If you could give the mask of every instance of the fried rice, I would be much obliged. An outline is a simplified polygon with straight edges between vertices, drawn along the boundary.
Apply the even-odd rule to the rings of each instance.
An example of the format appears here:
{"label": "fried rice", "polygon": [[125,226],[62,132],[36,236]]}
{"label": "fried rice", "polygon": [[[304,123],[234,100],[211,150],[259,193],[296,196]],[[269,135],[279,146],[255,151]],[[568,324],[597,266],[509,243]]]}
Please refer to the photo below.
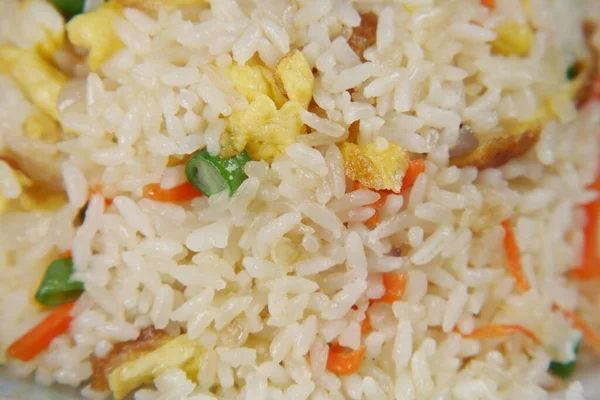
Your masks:
{"label": "fried rice", "polygon": [[0,15],[0,360],[11,374],[40,383],[74,386],[88,399],[311,399],[545,399],[549,392],[566,386],[567,400],[583,400],[582,385],[566,380],[575,361],[600,350],[597,286],[600,269],[598,234],[600,139],[600,2],[592,0],[176,0],[83,1],[74,12],[67,1],[1,0]]}

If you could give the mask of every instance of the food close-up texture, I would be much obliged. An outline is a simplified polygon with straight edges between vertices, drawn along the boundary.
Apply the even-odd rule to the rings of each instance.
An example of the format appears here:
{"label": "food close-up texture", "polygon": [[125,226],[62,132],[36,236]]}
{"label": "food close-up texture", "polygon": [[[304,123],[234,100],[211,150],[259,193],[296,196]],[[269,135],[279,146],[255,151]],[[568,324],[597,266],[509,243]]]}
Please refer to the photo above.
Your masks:
{"label": "food close-up texture", "polygon": [[435,400],[592,399],[600,397],[576,378],[600,353],[600,1],[589,0],[0,0],[0,376],[35,382],[36,387],[69,387],[84,399],[185,400],[236,399],[261,400]]}

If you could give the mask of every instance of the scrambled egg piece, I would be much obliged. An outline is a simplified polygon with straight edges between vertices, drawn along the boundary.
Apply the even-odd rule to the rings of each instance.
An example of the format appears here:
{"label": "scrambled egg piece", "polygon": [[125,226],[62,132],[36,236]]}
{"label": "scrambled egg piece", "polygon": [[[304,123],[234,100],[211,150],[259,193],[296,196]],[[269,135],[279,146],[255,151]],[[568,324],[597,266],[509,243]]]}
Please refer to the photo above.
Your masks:
{"label": "scrambled egg piece", "polygon": [[14,199],[10,199],[0,192],[0,214],[15,210],[24,211],[32,211],[36,210],[47,211],[55,211],[67,202],[66,194],[51,187],[50,185],[33,181],[18,169],[11,168],[22,189],[18,197]]}
{"label": "scrambled egg piece", "polygon": [[51,3],[44,0],[28,0],[24,1],[20,0],[20,6],[21,18],[31,20],[35,20],[37,25],[33,30],[40,30],[44,36],[41,39],[37,37],[38,32],[33,32],[31,37],[35,37],[38,41],[34,43],[30,42],[26,37],[25,41],[29,44],[19,47],[27,48],[34,47],[43,58],[49,62],[53,62],[53,55],[56,50],[64,45],[66,40],[64,25],[64,18],[56,7],[54,7]]}
{"label": "scrambled egg piece", "polygon": [[187,6],[198,4],[209,4],[209,0],[116,0],[117,2],[126,7],[133,7],[141,10],[147,12],[156,12],[162,9],[171,10],[182,7]]}
{"label": "scrambled egg piece", "polygon": [[252,60],[242,67],[235,62],[228,68],[227,73],[233,82],[236,89],[251,103],[260,95],[264,95],[272,99],[279,109],[287,100],[275,83],[275,79],[272,71],[258,62]]}
{"label": "scrambled egg piece", "polygon": [[122,16],[123,6],[116,2],[112,1],[103,4],[94,11],[74,17],[67,25],[67,32],[70,42],[75,45],[89,50],[87,62],[90,70],[95,71],[105,62],[124,46],[114,30],[113,25],[117,17]]}
{"label": "scrambled egg piece", "polygon": [[48,63],[33,49],[21,49],[11,46],[0,46],[0,72],[6,72],[10,73],[22,90],[31,101],[45,113],[58,121],[57,99],[60,91],[67,80],[67,76]]}
{"label": "scrambled egg piece", "polygon": [[404,9],[408,12],[412,14],[413,13],[418,9],[418,5],[412,4],[403,3],[402,5]]}
{"label": "scrambled egg piece", "polygon": [[345,175],[349,178],[360,183],[369,188],[377,190],[390,190],[396,192],[400,192],[403,178],[408,166],[409,158],[408,152],[398,145],[390,142],[386,149],[381,149],[377,143],[373,143],[363,146],[348,142],[344,142],[340,146],[344,161],[344,167]]}
{"label": "scrambled egg piece", "polygon": [[287,96],[291,101],[295,101],[299,103],[305,108],[307,108],[312,98],[314,83],[314,77],[310,67],[306,59],[299,50],[293,50],[282,58],[278,63],[276,69],[276,76],[281,82]]}
{"label": "scrambled egg piece", "polygon": [[528,24],[524,24],[512,22],[508,22],[494,29],[498,36],[492,44],[492,48],[494,52],[507,56],[512,55],[523,56],[528,53],[532,46],[534,38],[534,34],[531,27]]}
{"label": "scrambled egg piece", "polygon": [[26,118],[22,125],[25,135],[32,139],[43,141],[50,143],[55,143],[59,140],[60,132],[60,127],[58,123],[46,114],[38,110],[36,110]]}
{"label": "scrambled egg piece", "polygon": [[275,156],[284,152],[286,147],[295,142],[297,134],[304,134],[306,129],[301,119],[301,112],[304,108],[299,103],[292,101],[287,102],[278,111],[274,101],[262,94],[244,110],[233,113],[229,120],[229,135],[225,135],[221,143],[222,147],[222,156],[227,158],[239,153],[245,149],[253,160],[263,160],[272,161]]}
{"label": "scrambled egg piece", "polygon": [[108,384],[114,396],[117,400],[121,399],[127,395],[131,391],[144,384],[150,383],[159,375],[168,369],[177,368],[181,368],[185,370],[188,375],[195,380],[198,371],[199,359],[205,351],[185,335],[181,335],[165,344],[152,352],[145,354],[136,359],[124,363],[114,370],[108,376]]}
{"label": "scrambled egg piece", "polygon": [[51,61],[53,57],[54,52],[59,48],[63,47],[65,43],[65,32],[63,31],[57,33],[47,30],[47,39],[38,43],[37,48],[38,51],[46,60]]}
{"label": "scrambled egg piece", "polygon": [[[279,62],[274,75],[271,71],[257,62],[251,61],[245,66],[234,65],[227,71],[236,88],[250,103],[246,109],[235,111],[228,119],[229,124],[228,131],[221,138],[221,156],[227,158],[234,156],[245,149],[253,160],[261,160],[272,161],[274,157],[284,152],[285,148],[295,142],[297,135],[307,133],[301,118],[301,110],[306,110],[311,100],[314,86],[314,77],[308,63],[300,51],[295,50],[283,57]],[[285,91],[287,98],[281,93]]]}

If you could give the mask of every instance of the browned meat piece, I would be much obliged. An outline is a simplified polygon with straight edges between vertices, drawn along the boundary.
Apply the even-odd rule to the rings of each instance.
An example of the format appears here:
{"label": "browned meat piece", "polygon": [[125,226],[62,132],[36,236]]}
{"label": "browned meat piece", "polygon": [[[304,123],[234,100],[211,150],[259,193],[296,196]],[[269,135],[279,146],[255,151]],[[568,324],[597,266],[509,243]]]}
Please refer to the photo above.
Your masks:
{"label": "browned meat piece", "polygon": [[91,386],[93,390],[100,391],[105,391],[109,389],[107,377],[110,373],[125,362],[133,360],[158,348],[170,340],[169,336],[166,332],[149,327],[142,330],[138,338],[134,340],[121,343],[115,344],[107,356],[101,358],[93,356],[91,360],[93,371],[91,379]]}
{"label": "browned meat piece", "polygon": [[459,167],[474,166],[480,169],[492,168],[502,166],[512,159],[521,156],[531,149],[538,141],[540,134],[540,129],[530,129],[521,134],[493,138],[483,143],[474,151],[467,155],[451,159],[451,164]]}
{"label": "browned meat piece", "polygon": [[323,118],[328,118],[327,112],[316,103],[313,98],[310,103],[308,107],[308,111],[315,114],[320,117]]}
{"label": "browned meat piece", "polygon": [[354,121],[349,127],[349,136],[347,140],[348,142],[353,143],[357,143],[360,129],[360,121]]}
{"label": "browned meat piece", "polygon": [[600,59],[600,50],[595,47],[593,43],[593,38],[598,28],[597,23],[590,21],[585,21],[583,25],[583,30],[590,57],[589,64],[584,76],[582,85],[577,92],[575,97],[577,105],[579,108],[586,104],[589,99],[593,96],[594,90],[594,83],[596,78],[600,73],[600,69],[599,65]]}
{"label": "browned meat piece", "polygon": [[365,50],[376,42],[376,35],[378,20],[378,16],[373,13],[368,13],[364,14],[361,14],[361,21],[360,25],[354,28],[352,34],[348,40],[350,47],[364,60],[363,54]]}
{"label": "browned meat piece", "polygon": [[458,141],[456,145],[450,150],[450,158],[453,159],[466,156],[472,153],[479,145],[479,141],[475,135],[472,128],[466,124],[461,124]]}

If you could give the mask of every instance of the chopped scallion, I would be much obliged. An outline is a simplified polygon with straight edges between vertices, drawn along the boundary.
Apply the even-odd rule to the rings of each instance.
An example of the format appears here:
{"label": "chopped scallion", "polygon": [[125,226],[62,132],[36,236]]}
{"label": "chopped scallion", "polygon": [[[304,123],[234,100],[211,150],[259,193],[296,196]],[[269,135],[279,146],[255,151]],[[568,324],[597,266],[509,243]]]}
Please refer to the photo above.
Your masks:
{"label": "chopped scallion", "polygon": [[575,359],[568,363],[563,363],[555,361],[552,361],[549,368],[551,372],[562,379],[566,379],[570,377],[574,371],[576,364],[577,356],[580,348],[581,340],[577,344],[574,350],[575,354]]}
{"label": "chopped scallion", "polygon": [[219,156],[211,156],[206,148],[194,154],[189,160],[186,165],[186,175],[189,182],[207,196],[211,196],[227,189],[230,195],[234,193],[247,177],[244,171],[245,164],[250,161],[249,155],[245,151],[233,157],[226,159]]}
{"label": "chopped scallion", "polygon": [[48,306],[57,306],[77,299],[81,294],[84,289],[83,283],[71,279],[73,272],[73,263],[72,258],[62,258],[51,263],[46,272],[38,290],[35,296],[36,300],[41,304]]}
{"label": "chopped scallion", "polygon": [[79,14],[83,12],[85,5],[85,0],[51,0],[51,2],[65,14],[71,16]]}
{"label": "chopped scallion", "polygon": [[567,70],[566,75],[568,80],[571,81],[575,79],[579,73],[579,69],[577,63],[573,63]]}

